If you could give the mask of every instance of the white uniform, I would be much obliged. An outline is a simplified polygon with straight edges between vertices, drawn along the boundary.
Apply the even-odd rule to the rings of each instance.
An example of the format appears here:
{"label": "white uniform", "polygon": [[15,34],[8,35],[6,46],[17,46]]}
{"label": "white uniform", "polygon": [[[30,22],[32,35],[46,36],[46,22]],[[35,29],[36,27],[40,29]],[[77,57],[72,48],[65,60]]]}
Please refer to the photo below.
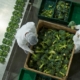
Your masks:
{"label": "white uniform", "polygon": [[77,26],[76,24],[75,29],[80,29],[80,24],[78,25]]}
{"label": "white uniform", "polygon": [[[31,53],[33,53],[33,51],[29,48],[27,44],[28,44],[28,40],[27,42],[25,35],[27,32],[33,32],[37,37],[37,34],[35,24],[34,22],[29,22],[27,23],[20,28],[17,32],[15,37],[17,40],[17,42],[20,48],[21,48],[25,51],[27,51]],[[27,35],[27,37],[28,37],[28,36]]]}
{"label": "white uniform", "polygon": [[80,50],[80,31],[79,29],[73,37],[73,39],[75,46],[75,52],[79,52]]}

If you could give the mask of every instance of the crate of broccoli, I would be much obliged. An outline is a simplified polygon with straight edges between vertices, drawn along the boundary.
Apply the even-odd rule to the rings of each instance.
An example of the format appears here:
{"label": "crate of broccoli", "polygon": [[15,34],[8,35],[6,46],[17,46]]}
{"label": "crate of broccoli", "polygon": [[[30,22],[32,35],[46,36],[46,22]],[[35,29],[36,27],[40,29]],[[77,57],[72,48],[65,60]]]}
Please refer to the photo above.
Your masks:
{"label": "crate of broccoli", "polygon": [[32,48],[34,52],[34,54],[28,54],[24,67],[27,69],[28,69],[41,74],[46,75],[53,78],[60,80],[67,77],[68,75],[68,74],[70,67],[74,52],[74,48],[73,39],[72,41],[73,36],[76,31],[66,27],[58,24],[52,23],[45,21],[40,20],[37,27],[38,37],[39,41],[37,45],[33,46],[33,48]]}
{"label": "crate of broccoli", "polygon": [[60,21],[67,22],[68,22],[70,12],[72,4],[70,1],[64,0],[66,1],[62,0],[58,0],[55,8],[55,13],[53,17],[54,18]]}

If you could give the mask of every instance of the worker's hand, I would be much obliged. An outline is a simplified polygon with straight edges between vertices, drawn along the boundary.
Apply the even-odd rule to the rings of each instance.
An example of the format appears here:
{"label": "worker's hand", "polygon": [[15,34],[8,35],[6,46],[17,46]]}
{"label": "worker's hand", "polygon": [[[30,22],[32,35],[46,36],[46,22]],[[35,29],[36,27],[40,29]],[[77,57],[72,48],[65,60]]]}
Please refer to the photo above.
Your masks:
{"label": "worker's hand", "polygon": [[33,54],[34,54],[34,51],[31,50],[30,53]]}

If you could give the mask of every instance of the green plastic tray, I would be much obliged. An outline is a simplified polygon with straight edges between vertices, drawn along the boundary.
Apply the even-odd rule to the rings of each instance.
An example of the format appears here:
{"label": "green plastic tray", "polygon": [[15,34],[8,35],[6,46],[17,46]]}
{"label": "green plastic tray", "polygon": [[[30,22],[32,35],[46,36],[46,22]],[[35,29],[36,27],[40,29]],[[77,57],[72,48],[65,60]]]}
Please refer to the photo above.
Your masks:
{"label": "green plastic tray", "polygon": [[72,6],[70,17],[69,21],[75,21],[76,24],[80,24],[80,4],[76,3],[75,4],[73,1]]}
{"label": "green plastic tray", "polygon": [[36,80],[57,80],[59,79],[55,79],[44,75],[38,74],[36,76]]}
{"label": "green plastic tray", "polygon": [[60,19],[54,17],[56,13],[56,7],[55,9],[54,13],[53,18],[54,21],[62,24],[68,24],[69,19],[71,10],[72,4],[72,2],[68,0],[64,0],[66,1],[62,0],[57,0],[56,6],[57,6],[57,5],[59,1],[63,1],[68,3],[70,4],[70,8],[68,12],[68,18],[66,20]]}
{"label": "green plastic tray", "polygon": [[35,80],[36,78],[36,73],[25,69],[21,69],[20,73],[19,78],[18,80]]}
{"label": "green plastic tray", "polygon": [[[50,77],[39,74],[37,74],[36,79],[37,80],[52,80],[52,78]],[[53,80],[55,80],[54,78]]]}
{"label": "green plastic tray", "polygon": [[33,72],[26,69],[22,68],[20,72],[18,80],[58,80],[44,75]]}
{"label": "green plastic tray", "polygon": [[[72,2],[68,0],[65,0],[65,2],[71,3],[70,4],[70,9],[68,15],[68,19],[66,20],[62,20],[55,18],[54,17],[56,10],[56,6],[58,1],[61,1],[59,0],[42,0],[42,1],[38,14],[38,18],[44,20],[52,22],[54,22],[67,25],[69,21],[69,17],[71,12]],[[54,10],[52,15],[54,16],[51,17],[46,17],[41,15],[43,9],[49,10],[48,9],[49,4],[50,5],[54,5],[53,6]],[[55,4],[53,4],[53,3],[54,3]],[[63,0],[63,1],[64,1],[64,0]]]}
{"label": "green plastic tray", "polygon": [[[55,7],[57,0],[42,0],[40,8],[38,14],[38,18],[49,21],[52,21],[52,19],[54,12]],[[47,10],[51,9],[47,6],[51,5],[53,9],[52,17],[48,17],[41,15],[41,14],[43,10]]]}

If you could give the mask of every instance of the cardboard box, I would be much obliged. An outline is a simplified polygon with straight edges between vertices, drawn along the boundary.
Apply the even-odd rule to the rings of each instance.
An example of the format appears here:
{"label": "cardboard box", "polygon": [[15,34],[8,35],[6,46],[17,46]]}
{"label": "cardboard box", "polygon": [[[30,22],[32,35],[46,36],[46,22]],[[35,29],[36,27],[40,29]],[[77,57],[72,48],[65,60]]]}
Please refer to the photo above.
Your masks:
{"label": "cardboard box", "polygon": [[[39,20],[37,27],[37,33],[40,29],[40,28],[44,27],[43,26],[47,28],[56,29],[60,30],[61,29],[69,32],[75,34],[76,30],[73,30],[62,25],[57,24],[45,21],[41,20]],[[52,75],[48,74],[42,72],[28,67],[28,62],[31,55],[30,53],[28,54],[25,62],[24,67],[25,68],[34,72],[44,75],[54,78],[60,80],[66,80],[67,77],[69,72],[70,67],[72,60],[74,52],[74,47],[71,53],[71,56],[69,61],[68,68],[66,74],[67,75],[62,78]],[[36,65],[35,64],[35,66],[36,66]]]}

